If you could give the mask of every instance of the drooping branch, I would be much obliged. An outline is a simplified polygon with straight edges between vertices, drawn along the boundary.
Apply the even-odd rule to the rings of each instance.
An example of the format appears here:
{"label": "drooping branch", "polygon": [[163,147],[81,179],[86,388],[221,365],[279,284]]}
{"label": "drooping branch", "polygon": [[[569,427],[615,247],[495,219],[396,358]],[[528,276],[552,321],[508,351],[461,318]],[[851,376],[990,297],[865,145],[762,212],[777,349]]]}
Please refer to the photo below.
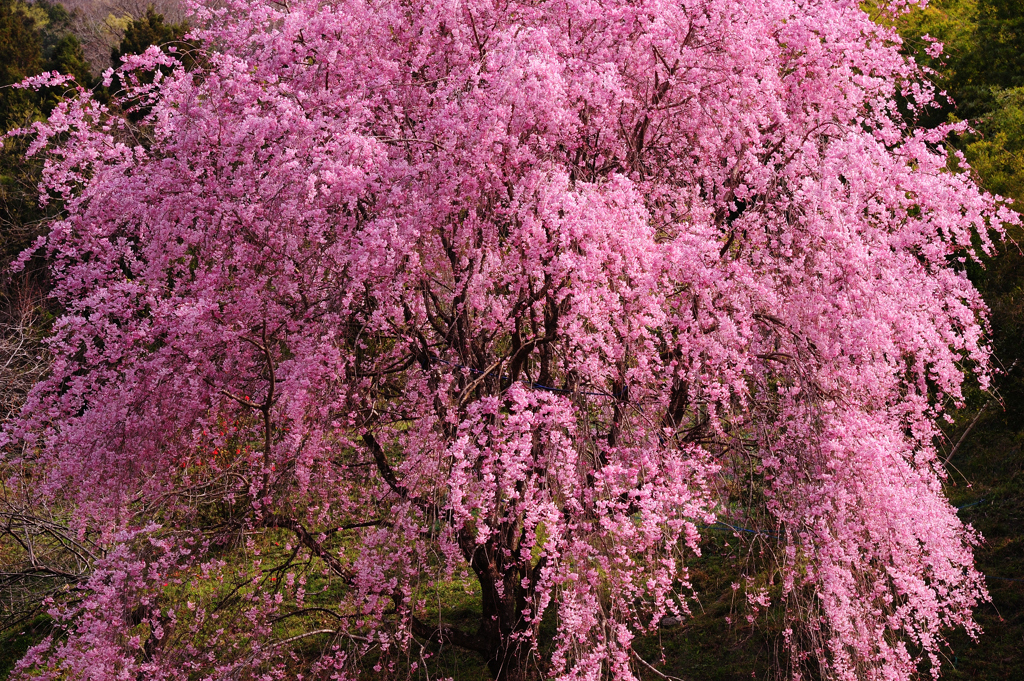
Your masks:
{"label": "drooping branch", "polygon": [[262,527],[287,529],[293,532],[300,543],[320,559],[336,574],[351,582],[355,577],[352,571],[346,566],[329,550],[310,533],[300,522],[293,518],[278,514],[267,514],[261,521]]}
{"label": "drooping branch", "polygon": [[397,495],[402,498],[408,498],[408,491],[404,486],[400,484],[393,470],[388,462],[385,454],[382,448],[372,433],[367,432],[362,435],[363,440],[369,448],[373,457],[378,471],[391,490]]}

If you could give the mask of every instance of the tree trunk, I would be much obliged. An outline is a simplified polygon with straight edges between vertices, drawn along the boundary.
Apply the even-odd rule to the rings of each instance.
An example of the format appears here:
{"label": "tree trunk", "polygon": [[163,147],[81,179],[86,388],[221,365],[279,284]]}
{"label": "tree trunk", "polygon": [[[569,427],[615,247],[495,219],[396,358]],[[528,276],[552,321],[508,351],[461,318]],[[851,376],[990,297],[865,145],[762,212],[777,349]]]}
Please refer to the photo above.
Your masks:
{"label": "tree trunk", "polygon": [[528,677],[528,658],[529,646],[520,642],[510,642],[510,644],[501,646],[487,663],[488,667],[496,681],[526,681]]}
{"label": "tree trunk", "polygon": [[515,636],[527,633],[522,630],[521,605],[524,601],[523,589],[514,571],[503,572],[498,564],[500,552],[491,541],[483,546],[473,548],[472,552],[466,550],[481,587],[481,620],[477,635],[479,640],[485,641],[489,651],[486,661],[495,681],[525,681],[528,677],[528,663],[532,644]]}

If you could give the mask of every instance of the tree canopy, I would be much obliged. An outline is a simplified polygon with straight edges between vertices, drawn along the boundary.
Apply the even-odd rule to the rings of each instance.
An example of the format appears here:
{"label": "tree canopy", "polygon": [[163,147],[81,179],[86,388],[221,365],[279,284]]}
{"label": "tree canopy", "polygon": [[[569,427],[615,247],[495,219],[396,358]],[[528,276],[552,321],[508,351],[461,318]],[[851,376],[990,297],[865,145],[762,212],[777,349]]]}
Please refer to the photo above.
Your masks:
{"label": "tree canopy", "polygon": [[[46,499],[68,504],[78,536],[62,549],[92,566],[50,610],[64,632],[31,649],[18,669],[27,678],[283,677],[292,671],[281,642],[318,637],[326,642],[304,673],[400,676],[427,664],[417,642],[449,644],[479,653],[497,679],[634,677],[640,664],[631,642],[692,604],[689,569],[706,526],[718,519],[759,533],[767,578],[738,585],[752,619],[771,607],[783,613],[789,676],[908,680],[926,668],[938,672],[945,633],[956,626],[975,632],[971,609],[987,595],[971,555],[978,538],[943,497],[934,422],[963,401],[964,375],[986,385],[985,305],[965,274],[966,265],[992,250],[991,232],[1015,216],[971,181],[944,146],[952,127],[916,128],[906,111],[928,112],[933,89],[898,49],[897,35],[853,2],[833,0],[511,3],[344,2],[229,2],[198,10],[192,40],[206,49],[191,71],[157,48],[127,59],[119,74],[142,117],[127,118],[83,89],[33,128],[33,152],[47,157],[43,186],[63,210],[45,241],[62,313],[49,343],[54,364],[2,441],[11,459]],[[444,584],[470,584],[480,616],[468,626],[431,602]],[[267,564],[248,534],[263,527],[288,535],[283,561]],[[184,606],[174,600],[175,585],[201,578],[234,586],[195,591]],[[248,546],[247,566],[226,562],[227,546]],[[331,598],[311,606],[313,584]]]}

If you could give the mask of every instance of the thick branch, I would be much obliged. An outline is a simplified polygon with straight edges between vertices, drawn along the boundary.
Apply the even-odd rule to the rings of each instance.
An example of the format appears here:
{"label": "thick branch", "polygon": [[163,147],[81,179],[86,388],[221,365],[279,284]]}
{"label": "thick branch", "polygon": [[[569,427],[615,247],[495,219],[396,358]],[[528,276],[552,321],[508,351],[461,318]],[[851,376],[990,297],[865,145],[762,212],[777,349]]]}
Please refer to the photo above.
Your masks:
{"label": "thick branch", "polygon": [[351,581],[354,577],[348,568],[342,564],[340,560],[329,551],[300,523],[295,519],[278,514],[268,514],[262,521],[263,526],[269,528],[278,528],[291,530],[296,536],[301,544],[307,548],[327,564],[329,568],[337,574]]}
{"label": "thick branch", "polygon": [[386,457],[382,448],[371,433],[367,432],[362,437],[364,441],[370,449],[379,472],[392,491],[403,498],[408,498],[408,490],[402,485],[398,481],[393,470],[387,461]]}

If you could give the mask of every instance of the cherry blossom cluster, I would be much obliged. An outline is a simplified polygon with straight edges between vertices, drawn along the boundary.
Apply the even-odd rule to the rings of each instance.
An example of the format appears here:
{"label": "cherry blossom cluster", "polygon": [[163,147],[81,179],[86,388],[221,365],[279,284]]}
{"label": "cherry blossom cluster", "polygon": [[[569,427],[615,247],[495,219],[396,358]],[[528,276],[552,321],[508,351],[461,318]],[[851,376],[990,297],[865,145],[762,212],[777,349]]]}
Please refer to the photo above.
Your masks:
{"label": "cherry blossom cluster", "polygon": [[[783,609],[793,678],[816,667],[834,679],[911,679],[926,667],[937,675],[944,633],[954,626],[976,631],[971,608],[987,596],[971,555],[978,538],[943,497],[935,421],[960,400],[964,380],[986,381],[985,307],[962,268],[1011,215],[999,199],[985,194],[946,155],[947,129],[920,131],[912,122],[933,96],[894,35],[851,0],[425,1],[226,0],[194,8],[195,70],[154,48],[122,66],[122,73],[148,73],[107,106],[83,90],[33,129],[33,153],[46,154],[44,197],[64,208],[44,242],[63,313],[49,342],[55,363],[4,440],[25,444],[43,492],[71,503],[76,526],[100,533],[109,550],[73,605],[54,603],[51,614],[63,632],[33,649],[19,667],[26,678],[272,678],[292,675],[282,621],[309,612],[306,576],[274,571],[255,537],[278,531],[330,581],[331,615],[301,633],[329,641],[311,674],[406,673],[427,641],[479,653],[497,678],[632,679],[639,667],[630,643],[669,617],[685,617],[692,594],[687,568],[698,555],[702,529],[719,517],[762,520],[778,547],[774,573],[746,593],[752,610]],[[462,581],[479,597],[479,625],[461,630],[427,600],[432,588]],[[217,621],[221,591],[196,589],[184,604],[176,583],[233,572],[244,625]],[[539,642],[544,621],[554,623],[552,645]]]}

